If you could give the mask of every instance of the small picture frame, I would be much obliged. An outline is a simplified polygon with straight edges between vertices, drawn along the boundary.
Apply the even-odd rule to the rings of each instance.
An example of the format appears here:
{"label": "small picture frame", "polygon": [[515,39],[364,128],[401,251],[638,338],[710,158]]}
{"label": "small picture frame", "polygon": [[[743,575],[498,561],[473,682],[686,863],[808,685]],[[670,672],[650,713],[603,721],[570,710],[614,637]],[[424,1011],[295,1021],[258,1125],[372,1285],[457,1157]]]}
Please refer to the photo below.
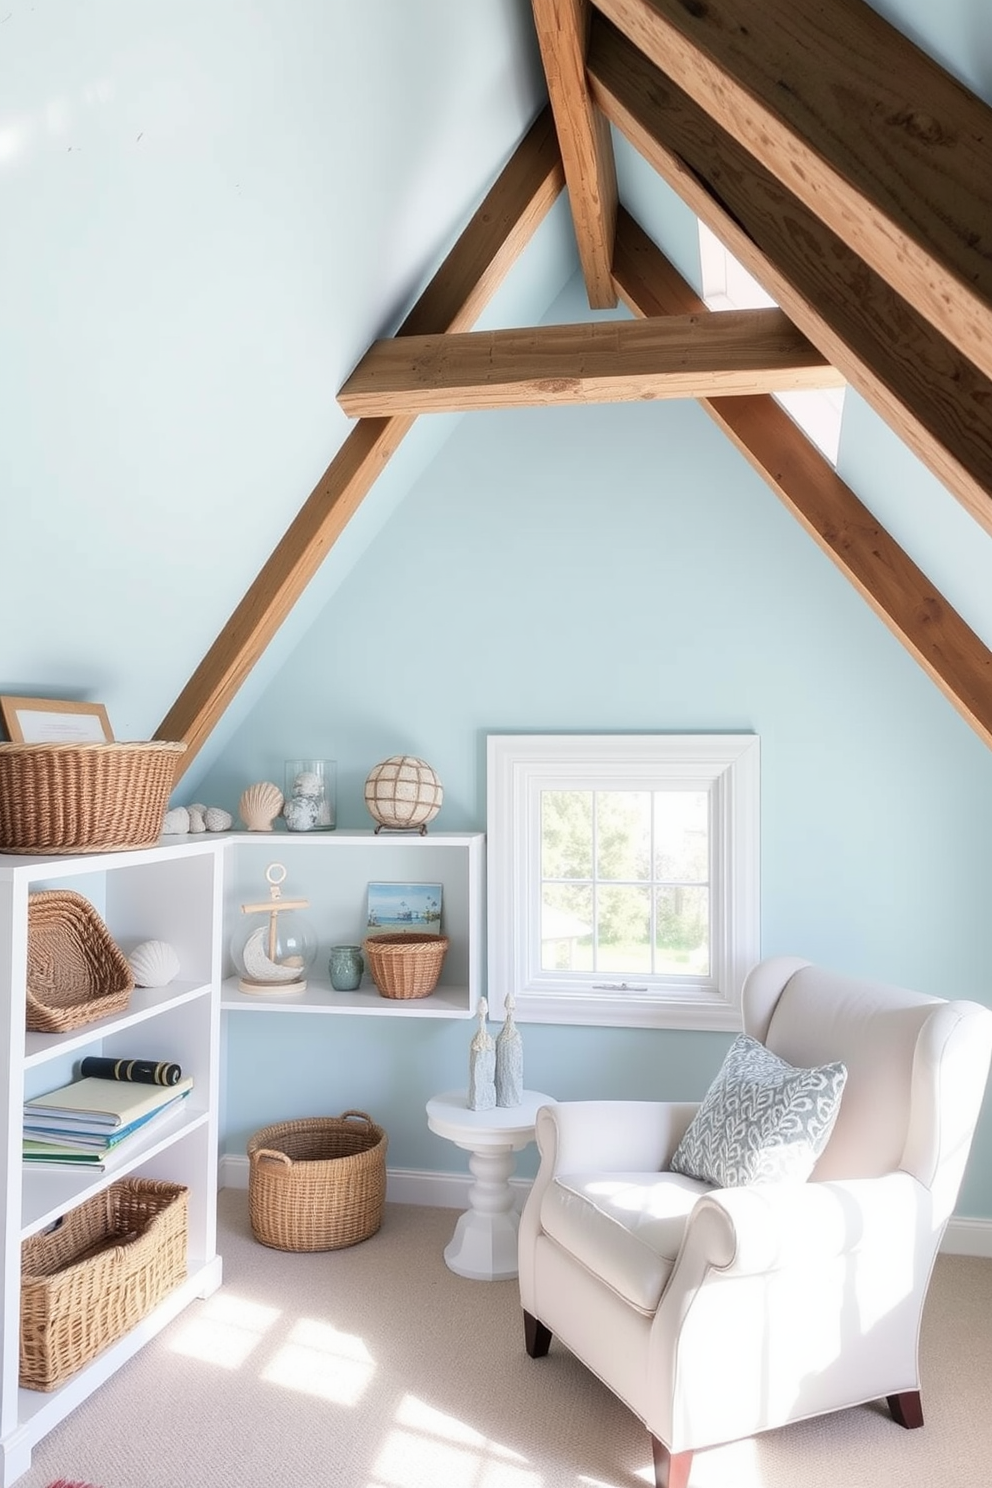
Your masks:
{"label": "small picture frame", "polygon": [[441,935],[442,885],[434,883],[382,882],[370,882],[368,886],[367,931],[371,934],[391,934],[409,932],[432,935]]}
{"label": "small picture frame", "polygon": [[27,744],[80,742],[89,743],[114,742],[105,705],[96,703],[3,695],[0,699],[0,713],[10,742]]}

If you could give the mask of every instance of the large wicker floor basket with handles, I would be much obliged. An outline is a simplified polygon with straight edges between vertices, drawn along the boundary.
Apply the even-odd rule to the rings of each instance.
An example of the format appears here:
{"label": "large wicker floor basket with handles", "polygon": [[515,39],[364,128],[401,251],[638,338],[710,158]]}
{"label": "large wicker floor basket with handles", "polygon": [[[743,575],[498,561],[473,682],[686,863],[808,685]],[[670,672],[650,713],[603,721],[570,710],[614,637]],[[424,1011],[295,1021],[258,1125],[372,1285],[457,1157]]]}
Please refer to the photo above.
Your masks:
{"label": "large wicker floor basket with handles", "polygon": [[448,937],[412,932],[367,936],[364,946],[369,971],[381,996],[396,1000],[417,999],[428,996],[437,985],[449,943]]}
{"label": "large wicker floor basket with handles", "polygon": [[364,1111],[348,1110],[338,1117],[307,1118],[274,1124],[257,1132],[249,1141],[249,1217],[254,1238],[264,1245],[285,1251],[312,1252],[345,1248],[371,1237],[381,1226],[385,1199],[387,1134]]}
{"label": "large wicker floor basket with handles", "polygon": [[34,744],[0,743],[0,852],[44,855],[132,849],[154,845],[160,836],[169,799],[175,784],[177,760],[187,747],[181,742],[153,741],[149,742]]}
{"label": "large wicker floor basket with handles", "polygon": [[150,1313],[187,1276],[188,1188],[165,1181],[126,1178],[114,1183],[62,1217],[54,1228],[22,1241],[20,1323],[20,1386],[41,1391],[53,1391]]}
{"label": "large wicker floor basket with handles", "polygon": [[26,997],[26,1026],[28,1030],[55,1033],[67,1032],[101,1018],[127,1010],[134,985],[132,970],[122,950],[117,946],[97,911],[83,895],[71,890],[42,890],[29,895]]}

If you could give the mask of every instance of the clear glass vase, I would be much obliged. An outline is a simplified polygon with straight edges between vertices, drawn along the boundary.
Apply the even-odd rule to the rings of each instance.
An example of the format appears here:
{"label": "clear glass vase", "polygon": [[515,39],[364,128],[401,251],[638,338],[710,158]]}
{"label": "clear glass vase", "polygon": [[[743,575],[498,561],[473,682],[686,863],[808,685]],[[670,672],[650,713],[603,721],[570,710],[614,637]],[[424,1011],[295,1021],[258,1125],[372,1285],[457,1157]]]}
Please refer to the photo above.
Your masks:
{"label": "clear glass vase", "polygon": [[285,794],[283,813],[288,831],[295,832],[334,830],[336,822],[336,761],[311,758],[285,761]]}

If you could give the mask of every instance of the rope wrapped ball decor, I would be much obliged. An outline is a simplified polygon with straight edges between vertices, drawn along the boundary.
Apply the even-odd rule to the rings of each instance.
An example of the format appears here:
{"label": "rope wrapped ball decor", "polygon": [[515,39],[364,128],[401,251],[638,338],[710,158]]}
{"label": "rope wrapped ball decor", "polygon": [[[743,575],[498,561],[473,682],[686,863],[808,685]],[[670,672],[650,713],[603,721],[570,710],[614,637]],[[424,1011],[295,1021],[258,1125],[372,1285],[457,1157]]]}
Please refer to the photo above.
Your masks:
{"label": "rope wrapped ball decor", "polygon": [[426,835],[427,825],[437,814],[443,802],[443,787],[434,769],[424,760],[408,755],[395,755],[381,762],[372,769],[365,782],[364,795],[369,812],[377,823],[376,832],[385,829],[402,831],[417,830]]}

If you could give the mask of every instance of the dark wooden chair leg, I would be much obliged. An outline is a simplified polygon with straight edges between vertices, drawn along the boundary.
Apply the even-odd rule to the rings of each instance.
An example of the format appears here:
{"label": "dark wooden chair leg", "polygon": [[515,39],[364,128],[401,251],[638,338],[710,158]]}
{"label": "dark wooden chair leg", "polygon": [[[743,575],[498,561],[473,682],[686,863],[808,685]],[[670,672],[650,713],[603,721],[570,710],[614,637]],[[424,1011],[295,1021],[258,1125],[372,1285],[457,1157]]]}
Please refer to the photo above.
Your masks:
{"label": "dark wooden chair leg", "polygon": [[924,1422],[920,1391],[908,1391],[888,1396],[887,1401],[893,1421],[907,1429],[915,1429],[923,1426]]}
{"label": "dark wooden chair leg", "polygon": [[693,1453],[689,1451],[674,1453],[652,1434],[651,1438],[654,1466],[656,1488],[688,1488],[688,1483]]}
{"label": "dark wooden chair leg", "polygon": [[525,1344],[528,1355],[532,1358],[538,1358],[546,1356],[549,1350],[552,1337],[551,1330],[524,1309]]}

